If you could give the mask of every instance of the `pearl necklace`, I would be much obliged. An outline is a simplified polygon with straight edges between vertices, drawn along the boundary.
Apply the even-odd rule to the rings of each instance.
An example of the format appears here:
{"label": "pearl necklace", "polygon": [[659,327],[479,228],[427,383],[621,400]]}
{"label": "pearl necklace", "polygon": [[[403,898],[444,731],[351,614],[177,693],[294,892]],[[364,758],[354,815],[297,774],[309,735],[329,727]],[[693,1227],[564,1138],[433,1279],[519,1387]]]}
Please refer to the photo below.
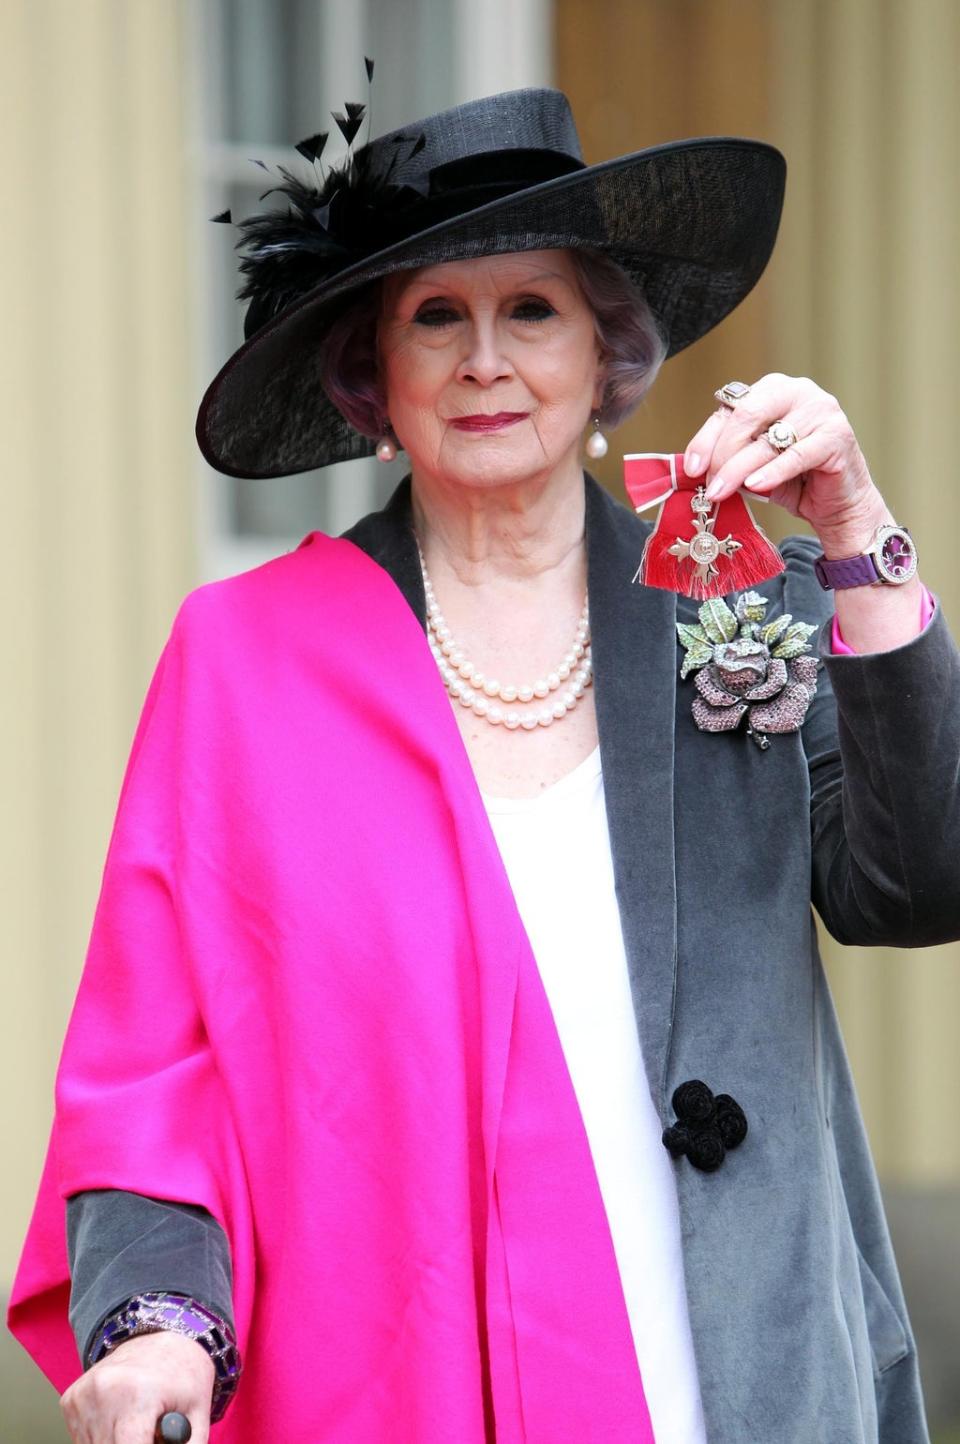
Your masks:
{"label": "pearl necklace", "polygon": [[[487,677],[467,658],[453,637],[438,605],[422,551],[417,544],[423,578],[427,612],[428,642],[442,679],[451,698],[491,724],[530,731],[549,726],[565,717],[575,706],[591,683],[593,669],[590,637],[588,601],[585,597],[573,643],[555,670],[531,684],[503,685],[496,679]],[[556,693],[560,694],[545,706],[536,705]],[[508,704],[522,703],[522,707],[509,706],[505,709],[497,704],[501,701]]]}

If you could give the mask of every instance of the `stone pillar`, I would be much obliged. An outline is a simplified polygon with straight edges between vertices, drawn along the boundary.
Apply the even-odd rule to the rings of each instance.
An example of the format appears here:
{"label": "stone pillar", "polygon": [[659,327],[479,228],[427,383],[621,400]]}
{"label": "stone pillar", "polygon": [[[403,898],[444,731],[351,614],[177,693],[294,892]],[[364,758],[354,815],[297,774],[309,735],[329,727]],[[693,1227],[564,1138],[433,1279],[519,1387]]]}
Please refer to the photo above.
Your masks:
{"label": "stone pillar", "polygon": [[0,8],[0,92],[3,102],[5,224],[0,232],[0,273],[3,277],[4,522],[3,619],[7,643],[0,727],[5,822],[0,870],[5,882],[0,1006],[5,1023],[0,1079],[8,1186],[0,1193],[0,1290],[11,1280],[37,1182],[51,1116],[54,1067],[84,954],[126,754],[149,676],[179,601],[195,580],[192,409],[187,378],[189,313],[184,235],[184,142],[179,5],[144,0],[6,0]]}

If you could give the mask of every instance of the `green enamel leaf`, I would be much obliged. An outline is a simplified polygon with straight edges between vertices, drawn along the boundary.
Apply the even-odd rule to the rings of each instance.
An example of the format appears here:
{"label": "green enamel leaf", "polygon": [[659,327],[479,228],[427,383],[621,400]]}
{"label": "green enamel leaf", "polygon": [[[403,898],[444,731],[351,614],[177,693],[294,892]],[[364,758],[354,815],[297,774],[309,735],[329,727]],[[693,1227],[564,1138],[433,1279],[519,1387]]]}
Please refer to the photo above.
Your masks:
{"label": "green enamel leaf", "polygon": [[677,631],[680,642],[686,648],[708,645],[707,635],[703,628],[696,624],[676,623]]}
{"label": "green enamel leaf", "polygon": [[736,637],[738,628],[736,616],[722,598],[711,598],[704,602],[699,609],[698,615],[703,628],[710,641],[717,645],[731,641]]}
{"label": "green enamel leaf", "polygon": [[781,640],[793,620],[791,614],[784,614],[763,627],[761,633],[761,639],[769,648]]}
{"label": "green enamel leaf", "polygon": [[757,623],[753,621],[743,621],[739,630],[739,634],[741,638],[752,640],[758,640],[760,635],[760,629]]}
{"label": "green enamel leaf", "polygon": [[787,660],[810,650],[808,639],[817,630],[817,626],[800,622],[792,625],[788,630],[782,641],[772,649],[772,655]]}
{"label": "green enamel leaf", "polygon": [[712,660],[712,649],[709,643],[705,643],[691,646],[685,655],[680,672],[681,679],[685,679],[690,672],[698,669]]}

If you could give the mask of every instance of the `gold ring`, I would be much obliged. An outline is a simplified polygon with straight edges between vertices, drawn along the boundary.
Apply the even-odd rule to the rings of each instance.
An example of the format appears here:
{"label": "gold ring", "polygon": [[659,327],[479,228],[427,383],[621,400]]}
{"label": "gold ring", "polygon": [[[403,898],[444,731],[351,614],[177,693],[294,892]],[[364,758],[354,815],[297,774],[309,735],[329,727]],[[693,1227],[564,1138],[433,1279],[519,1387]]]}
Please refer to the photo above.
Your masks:
{"label": "gold ring", "polygon": [[762,434],[768,442],[778,453],[784,451],[798,442],[798,436],[794,429],[784,420],[777,420]]}
{"label": "gold ring", "polygon": [[727,383],[714,392],[714,397],[723,406],[732,410],[736,402],[748,394],[751,389],[749,385],[740,381],[733,381]]}

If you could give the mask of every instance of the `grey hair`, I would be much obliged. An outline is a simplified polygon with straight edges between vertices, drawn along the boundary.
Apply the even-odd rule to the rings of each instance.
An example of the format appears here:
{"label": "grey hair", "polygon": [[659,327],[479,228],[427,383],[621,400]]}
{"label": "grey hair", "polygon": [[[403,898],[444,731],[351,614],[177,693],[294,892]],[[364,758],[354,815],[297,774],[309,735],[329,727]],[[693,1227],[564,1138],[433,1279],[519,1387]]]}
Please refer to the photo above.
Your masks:
{"label": "grey hair", "polygon": [[[621,424],[639,404],[657,376],[668,348],[642,291],[616,262],[598,250],[569,250],[583,295],[591,309],[604,363],[605,384],[599,415],[601,426],[611,429]],[[319,355],[320,381],[330,400],[356,430],[372,439],[381,435],[386,423],[386,401],[380,376],[377,339],[382,283],[377,281],[359,291],[329,325]]]}
{"label": "grey hair", "polygon": [[615,429],[634,411],[652,385],[666,356],[667,344],[660,332],[652,312],[641,290],[615,261],[599,251],[571,249],[570,254],[585,299],[593,312],[595,328],[605,362],[605,383],[599,415],[601,425],[609,429]]}

